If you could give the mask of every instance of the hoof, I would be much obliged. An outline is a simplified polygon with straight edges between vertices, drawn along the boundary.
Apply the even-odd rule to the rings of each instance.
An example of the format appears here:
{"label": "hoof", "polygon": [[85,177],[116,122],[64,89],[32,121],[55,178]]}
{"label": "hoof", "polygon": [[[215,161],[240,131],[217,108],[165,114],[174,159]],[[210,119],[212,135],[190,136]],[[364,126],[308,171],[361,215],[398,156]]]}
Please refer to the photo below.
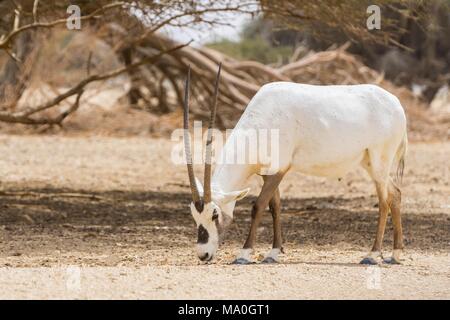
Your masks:
{"label": "hoof", "polygon": [[401,262],[393,257],[389,257],[391,258],[387,258],[383,260],[384,263],[394,265],[400,265],[401,263]]}
{"label": "hoof", "polygon": [[261,263],[266,264],[274,264],[278,263],[278,261],[271,257],[267,257],[261,261]]}
{"label": "hoof", "polygon": [[360,261],[360,264],[367,265],[378,265],[378,264],[377,260],[371,257],[366,257]]}
{"label": "hoof", "polygon": [[245,265],[252,264],[254,263],[246,259],[242,258],[239,258],[235,260],[232,263],[232,264],[237,265]]}

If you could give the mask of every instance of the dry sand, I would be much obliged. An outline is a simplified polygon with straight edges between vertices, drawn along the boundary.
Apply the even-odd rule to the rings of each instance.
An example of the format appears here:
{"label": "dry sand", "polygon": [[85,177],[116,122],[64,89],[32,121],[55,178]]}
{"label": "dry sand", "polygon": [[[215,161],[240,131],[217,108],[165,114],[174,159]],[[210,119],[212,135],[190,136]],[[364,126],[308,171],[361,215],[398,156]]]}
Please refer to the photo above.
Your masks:
{"label": "dry sand", "polygon": [[[208,265],[198,262],[193,251],[197,232],[188,211],[189,191],[184,166],[173,166],[170,161],[171,142],[165,139],[133,138],[26,136],[2,135],[0,139],[0,298],[161,298],[278,299],[367,298],[400,299],[450,298],[450,204],[449,167],[450,143],[411,144],[403,186],[403,218],[406,248],[403,265],[370,267],[357,264],[371,246],[376,229],[377,211],[373,185],[361,170],[351,173],[341,181],[290,174],[282,184],[282,220],[286,252],[279,265],[262,265],[234,266],[229,264],[244,242],[250,221],[250,207],[260,185],[258,180],[253,181],[252,196],[240,202],[236,210],[236,218],[226,237],[216,260]],[[270,215],[266,214],[260,229],[255,256],[257,261],[270,247],[272,233]],[[385,238],[385,250],[388,255],[392,244],[392,228],[389,222]]]}

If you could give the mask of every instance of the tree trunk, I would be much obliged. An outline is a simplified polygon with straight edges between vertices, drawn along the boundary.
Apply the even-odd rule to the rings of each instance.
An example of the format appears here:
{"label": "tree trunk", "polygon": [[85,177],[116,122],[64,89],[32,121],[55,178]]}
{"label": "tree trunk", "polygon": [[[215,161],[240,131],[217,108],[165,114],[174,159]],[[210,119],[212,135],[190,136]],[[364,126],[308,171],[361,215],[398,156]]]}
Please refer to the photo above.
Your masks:
{"label": "tree trunk", "polygon": [[32,69],[31,64],[34,40],[31,32],[25,32],[18,37],[17,42],[14,48],[16,48],[16,56],[19,61],[15,61],[12,57],[9,58],[0,74],[0,106],[3,107],[14,108],[27,86],[28,81],[30,77]]}
{"label": "tree trunk", "polygon": [[[131,106],[136,106],[142,97],[141,93],[139,89],[139,73],[134,70],[135,71],[130,71],[129,70],[128,75],[130,79],[130,84],[131,86],[128,95],[129,102]],[[133,63],[133,48],[129,47],[124,49],[121,53],[122,57],[124,63],[127,67]]]}

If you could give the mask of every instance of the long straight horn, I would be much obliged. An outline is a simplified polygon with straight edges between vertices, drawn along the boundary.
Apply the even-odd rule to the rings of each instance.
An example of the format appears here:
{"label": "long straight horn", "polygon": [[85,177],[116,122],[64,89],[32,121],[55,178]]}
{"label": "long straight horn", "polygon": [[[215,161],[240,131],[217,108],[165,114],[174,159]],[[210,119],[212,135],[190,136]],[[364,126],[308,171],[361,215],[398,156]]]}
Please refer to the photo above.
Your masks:
{"label": "long straight horn", "polygon": [[211,112],[206,144],[205,170],[204,173],[204,203],[208,203],[212,201],[211,190],[211,172],[212,166],[211,162],[212,152],[212,130],[214,127],[216,114],[218,93],[219,91],[219,83],[222,64],[220,62],[215,82],[214,95],[213,99],[213,103],[211,107]]}
{"label": "long straight horn", "polygon": [[191,71],[189,66],[185,85],[184,108],[184,142],[186,159],[187,163],[187,167],[190,185],[192,197],[193,201],[196,206],[200,203],[200,195],[196,184],[193,165],[191,151],[190,139],[189,134],[189,99],[190,79]]}

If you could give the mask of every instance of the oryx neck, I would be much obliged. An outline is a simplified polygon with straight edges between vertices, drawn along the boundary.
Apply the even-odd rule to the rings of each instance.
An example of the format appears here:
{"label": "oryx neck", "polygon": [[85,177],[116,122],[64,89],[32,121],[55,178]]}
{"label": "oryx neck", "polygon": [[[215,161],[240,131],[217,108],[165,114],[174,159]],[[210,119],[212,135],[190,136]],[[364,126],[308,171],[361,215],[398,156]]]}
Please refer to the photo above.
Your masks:
{"label": "oryx neck", "polygon": [[253,173],[253,167],[249,165],[245,164],[219,164],[216,168],[212,180],[212,185],[214,189],[219,190],[223,192],[230,192],[243,189],[247,187],[248,179]]}

